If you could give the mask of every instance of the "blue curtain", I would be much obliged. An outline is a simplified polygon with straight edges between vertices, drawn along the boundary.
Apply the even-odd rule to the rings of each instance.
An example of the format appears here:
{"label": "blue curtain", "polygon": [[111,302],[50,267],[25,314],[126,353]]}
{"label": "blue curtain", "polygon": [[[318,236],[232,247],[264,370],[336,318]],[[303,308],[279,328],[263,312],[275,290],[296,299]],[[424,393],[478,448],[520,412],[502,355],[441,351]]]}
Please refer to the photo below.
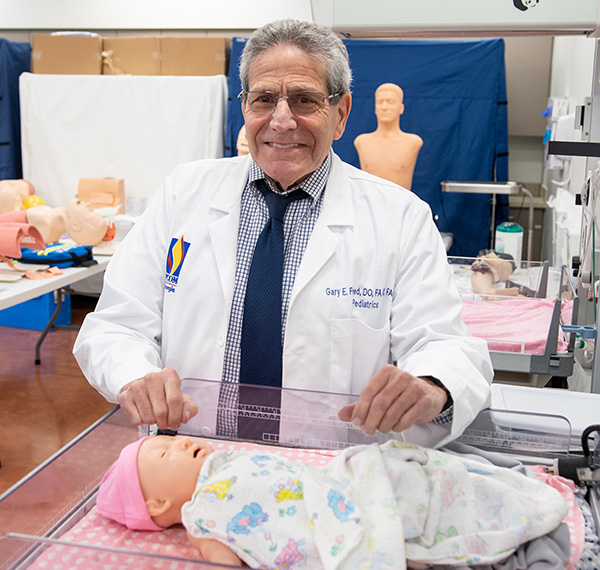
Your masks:
{"label": "blue curtain", "polygon": [[29,71],[31,62],[31,47],[29,43],[21,42],[13,42],[0,38],[0,179],[18,179],[22,177],[20,125],[19,88],[19,77],[21,73]]}
{"label": "blue curtain", "polygon": [[229,95],[227,113],[227,120],[225,140],[225,156],[233,156],[237,155],[236,147],[237,135],[244,122],[243,116],[241,110],[240,101],[237,97],[241,90],[241,83],[238,70],[240,56],[246,42],[246,38],[237,38],[233,37],[230,55],[228,78],[228,91]]}
{"label": "blue curtain", "polygon": [[[412,190],[429,204],[438,221],[439,230],[454,234],[454,243],[449,253],[455,255],[474,256],[489,245],[491,195],[441,193],[442,180],[487,181],[508,179],[508,146],[504,40],[495,40],[454,42],[345,40],[354,76],[353,90],[353,106],[345,133],[332,147],[343,160],[359,167],[359,161],[353,142],[357,135],[375,130],[377,125],[374,109],[374,91],[381,83],[396,83],[404,89],[405,110],[400,123],[402,130],[419,134],[424,141],[414,173]],[[239,101],[235,98],[241,89],[237,70],[238,60],[246,39],[233,38],[229,79],[230,104],[228,114],[226,147],[229,155],[234,155],[237,133],[243,124]],[[497,222],[503,221],[507,214],[506,200],[500,200],[497,210]]]}

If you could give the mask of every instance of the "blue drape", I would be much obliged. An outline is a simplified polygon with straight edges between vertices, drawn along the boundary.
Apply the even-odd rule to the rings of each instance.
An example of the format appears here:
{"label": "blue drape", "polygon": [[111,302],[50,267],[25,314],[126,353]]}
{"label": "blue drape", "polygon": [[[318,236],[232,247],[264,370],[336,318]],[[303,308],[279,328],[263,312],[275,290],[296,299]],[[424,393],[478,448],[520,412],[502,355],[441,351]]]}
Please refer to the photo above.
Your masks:
{"label": "blue drape", "polygon": [[31,47],[29,43],[23,42],[13,42],[0,38],[0,179],[18,179],[22,177],[19,97],[19,74],[30,70],[31,58]]}
{"label": "blue drape", "polygon": [[[448,42],[444,41],[391,41],[345,40],[354,76],[353,90],[353,106],[345,133],[333,146],[335,152],[344,160],[359,167],[359,160],[353,142],[357,135],[375,130],[377,125],[374,109],[374,91],[381,83],[396,83],[404,89],[405,110],[400,123],[402,130],[419,134],[424,141],[414,173],[412,190],[429,204],[441,230],[454,233],[454,243],[449,254],[473,256],[489,245],[490,223],[490,195],[441,193],[442,180],[488,181],[508,179],[508,150],[506,88],[503,39],[481,41]],[[229,102],[226,147],[229,155],[235,154],[235,142],[243,120],[237,95],[241,89],[237,70],[238,60],[246,39],[233,38],[229,79]],[[506,215],[506,206],[498,206],[497,220],[501,221]]]}

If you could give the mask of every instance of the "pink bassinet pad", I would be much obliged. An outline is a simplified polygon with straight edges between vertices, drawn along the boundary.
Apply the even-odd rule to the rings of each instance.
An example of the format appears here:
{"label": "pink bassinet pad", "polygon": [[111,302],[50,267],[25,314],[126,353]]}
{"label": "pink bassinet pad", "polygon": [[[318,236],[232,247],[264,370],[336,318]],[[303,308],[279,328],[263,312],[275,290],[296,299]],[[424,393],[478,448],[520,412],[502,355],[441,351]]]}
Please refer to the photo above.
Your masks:
{"label": "pink bassinet pad", "polygon": [[[506,352],[522,352],[528,354],[544,354],[554,306],[554,299],[508,299],[497,301],[481,301],[463,300],[462,318],[472,335],[487,340],[490,350]],[[562,300],[561,307],[562,322],[571,323],[572,301]],[[565,352],[568,346],[563,334],[559,331],[557,347],[558,352]]]}

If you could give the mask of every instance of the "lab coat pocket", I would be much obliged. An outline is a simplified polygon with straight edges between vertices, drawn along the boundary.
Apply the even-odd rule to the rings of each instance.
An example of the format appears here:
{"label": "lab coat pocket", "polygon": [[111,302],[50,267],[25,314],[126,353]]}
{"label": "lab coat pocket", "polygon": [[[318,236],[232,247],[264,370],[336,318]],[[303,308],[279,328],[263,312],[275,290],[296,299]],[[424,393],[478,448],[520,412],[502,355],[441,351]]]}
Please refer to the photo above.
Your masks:
{"label": "lab coat pocket", "polygon": [[331,392],[354,394],[358,395],[362,389],[375,373],[378,370],[390,362],[390,333],[389,324],[382,328],[374,329],[359,319],[336,319],[331,321],[331,329],[330,388]]}

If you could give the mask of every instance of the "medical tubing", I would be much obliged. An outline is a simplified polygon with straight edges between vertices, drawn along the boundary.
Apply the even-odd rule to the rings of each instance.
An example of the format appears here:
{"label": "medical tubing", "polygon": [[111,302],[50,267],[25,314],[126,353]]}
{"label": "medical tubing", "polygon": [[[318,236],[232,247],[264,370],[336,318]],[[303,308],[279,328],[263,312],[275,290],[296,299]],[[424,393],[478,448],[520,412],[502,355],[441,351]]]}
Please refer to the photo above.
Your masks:
{"label": "medical tubing", "polygon": [[588,459],[590,468],[593,466],[593,457],[590,452],[589,443],[589,437],[591,433],[598,433],[600,436],[600,424],[595,424],[589,426],[582,432],[581,441],[584,456]]}
{"label": "medical tubing", "polygon": [[579,485],[585,482],[579,479],[579,470],[584,469],[594,469],[594,459],[593,455],[590,451],[589,444],[589,436],[593,433],[600,433],[600,424],[594,424],[589,426],[582,432],[581,439],[581,444],[583,451],[583,457],[579,456],[559,457],[555,465],[555,472],[556,474],[569,479]]}

